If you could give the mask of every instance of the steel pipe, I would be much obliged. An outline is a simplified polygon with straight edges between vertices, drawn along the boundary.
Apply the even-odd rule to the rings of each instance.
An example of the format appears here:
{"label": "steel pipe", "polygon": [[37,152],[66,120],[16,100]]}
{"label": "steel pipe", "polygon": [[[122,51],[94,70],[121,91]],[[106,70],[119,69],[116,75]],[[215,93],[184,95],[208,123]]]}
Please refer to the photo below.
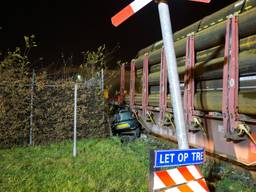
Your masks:
{"label": "steel pipe", "polygon": [[[196,64],[195,73],[195,79],[198,80],[206,80],[217,79],[222,78],[223,65],[224,61],[224,57],[221,57],[213,59],[206,63],[202,62]],[[252,49],[254,50],[245,51],[240,53],[239,56],[239,71],[241,76],[244,76],[250,74],[256,74],[256,49]],[[158,72],[152,73],[149,76],[149,84],[151,85],[155,85],[159,83],[160,74],[159,70]],[[185,66],[182,66],[177,68],[181,79],[183,79],[183,76],[186,70]]]}
{"label": "steel pipe", "polygon": [[[224,21],[220,23],[219,23],[214,26],[208,28],[197,33],[195,33],[195,43],[196,41],[195,47],[196,51],[201,51],[224,43],[226,26],[226,22]],[[239,30],[240,38],[243,38],[252,35],[256,33],[256,8],[254,8],[244,13],[240,14],[239,19]],[[175,49],[176,55],[177,57],[181,57],[185,55],[186,39],[181,39],[183,40],[176,41],[175,44]],[[159,63],[160,61],[161,50],[159,49],[154,51],[149,54],[149,65],[151,65]],[[136,59],[136,67],[137,69],[142,67],[143,60],[143,56],[140,56],[140,57]]]}
{"label": "steel pipe", "polygon": [[[205,29],[209,27],[209,26],[213,26],[221,22],[226,19],[227,16],[236,13],[242,13],[246,11],[250,8],[252,8],[256,6],[256,0],[240,0],[236,2],[235,2],[220,10],[208,16],[207,16],[200,20],[178,31],[174,34],[174,41],[177,41],[186,37],[189,33],[193,32],[197,32]],[[162,41],[159,41],[143,49],[138,52],[138,56],[144,55],[145,53],[154,51],[155,50],[160,49],[162,46]]]}
{"label": "steel pipe", "polygon": [[[220,45],[206,50],[201,51],[196,53],[196,59],[197,63],[200,62],[206,62],[214,58],[222,57],[224,54],[224,45]],[[247,37],[240,40],[239,49],[240,53],[241,52],[252,49],[256,49],[256,35],[252,35],[252,36]],[[151,65],[149,69],[150,73],[156,72],[160,70],[160,64],[158,63],[159,64]],[[180,66],[184,66],[185,64],[185,57],[180,57],[178,58],[177,59],[177,65]],[[142,69],[138,69],[137,71],[137,75],[138,77],[142,75]]]}
{"label": "steel pipe", "polygon": [[[202,92],[198,92],[195,94],[194,105],[195,109],[198,110],[206,112],[221,112],[222,108],[222,91],[206,91]],[[239,96],[239,112],[240,114],[251,115],[256,115],[256,91],[255,89],[251,91],[245,90],[240,91]],[[150,94],[149,97],[149,106],[159,107],[159,94]],[[135,105],[141,105],[141,102],[142,98],[141,94],[136,94],[135,99]],[[171,108],[171,98],[169,94],[168,97],[168,103],[167,101],[168,108]],[[125,98],[126,102],[129,102],[129,98],[128,96]]]}

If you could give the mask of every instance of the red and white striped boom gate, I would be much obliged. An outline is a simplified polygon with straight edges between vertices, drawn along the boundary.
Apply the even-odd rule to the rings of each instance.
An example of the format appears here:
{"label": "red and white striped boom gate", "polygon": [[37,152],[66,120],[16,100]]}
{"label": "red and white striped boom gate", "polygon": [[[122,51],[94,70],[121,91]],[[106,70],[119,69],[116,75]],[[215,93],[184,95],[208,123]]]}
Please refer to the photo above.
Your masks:
{"label": "red and white striped boom gate", "polygon": [[[152,1],[154,0],[136,0],[134,1],[124,8],[114,16],[111,19],[113,25],[117,27],[141,9]],[[211,0],[188,0],[191,1],[205,3],[210,3]]]}

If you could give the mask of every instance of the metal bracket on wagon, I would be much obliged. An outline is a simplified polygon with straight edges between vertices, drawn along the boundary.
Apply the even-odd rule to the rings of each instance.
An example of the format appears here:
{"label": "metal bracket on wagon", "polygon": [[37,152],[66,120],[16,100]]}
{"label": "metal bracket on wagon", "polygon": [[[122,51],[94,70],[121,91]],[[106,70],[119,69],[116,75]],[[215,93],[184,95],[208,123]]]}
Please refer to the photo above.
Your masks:
{"label": "metal bracket on wagon", "polygon": [[186,121],[187,125],[189,131],[194,132],[203,131],[204,134],[206,134],[206,131],[203,125],[202,120],[198,117],[196,115],[194,107],[194,103],[195,97],[194,99],[195,93],[195,77],[194,73],[195,69],[195,38],[194,33],[192,33],[187,36],[186,51],[186,72],[184,76],[184,104],[184,108],[186,117]]}
{"label": "metal bracket on wagon", "polygon": [[239,121],[239,114],[238,112],[239,108],[238,104],[239,84],[239,64],[238,60],[239,46],[239,36],[238,15],[232,15],[227,18],[226,27],[226,37],[225,50],[224,57],[226,58],[223,67],[223,83],[222,100],[222,104],[223,124],[225,131],[225,139],[232,141],[237,142],[245,140],[244,133],[250,136],[250,131],[249,126]]}
{"label": "metal bracket on wagon", "polygon": [[251,133],[251,131],[250,127],[246,124],[241,122],[241,123],[238,124],[238,128],[237,129],[239,130],[238,135],[241,136],[239,135],[243,136],[245,134],[249,137],[254,144],[256,144],[256,142]]}
{"label": "metal bracket on wagon", "polygon": [[175,128],[174,119],[173,114],[171,113],[165,113],[163,123],[164,126],[172,126],[170,127]]}
{"label": "metal bracket on wagon", "polygon": [[146,121],[151,123],[156,124],[154,118],[154,114],[152,112],[148,111],[146,113]]}
{"label": "metal bracket on wagon", "polygon": [[139,118],[140,120],[139,116],[139,112],[137,110],[133,109],[132,110],[133,114],[135,118],[139,121],[140,121]]}
{"label": "metal bracket on wagon", "polygon": [[256,144],[256,142],[251,133],[251,130],[249,126],[243,122],[237,122],[237,126],[230,132],[225,135],[225,137],[234,141],[242,141],[246,139],[246,135],[250,138],[253,143]]}
{"label": "metal bracket on wagon", "polygon": [[189,125],[188,129],[190,130],[188,131],[194,132],[203,131],[204,134],[206,134],[206,130],[203,125],[203,123],[201,119],[202,118],[197,117],[193,117],[192,120],[192,121]]}

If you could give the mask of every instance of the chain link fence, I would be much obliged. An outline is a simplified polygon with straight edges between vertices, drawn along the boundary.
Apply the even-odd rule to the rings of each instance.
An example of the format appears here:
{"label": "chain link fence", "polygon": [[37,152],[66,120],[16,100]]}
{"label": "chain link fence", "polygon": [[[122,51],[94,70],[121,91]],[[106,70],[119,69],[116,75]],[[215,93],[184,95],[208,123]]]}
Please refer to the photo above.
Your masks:
{"label": "chain link fence", "polygon": [[[70,80],[57,80],[55,81],[49,80],[43,75],[42,75],[32,77],[32,81],[27,79],[22,82],[0,82],[0,148],[7,148],[17,146],[36,145],[62,141],[68,139],[72,139],[73,135],[74,117],[74,92],[75,82]],[[104,102],[101,74],[97,73],[94,77],[82,83],[78,83],[77,96],[77,138],[100,137],[105,137],[109,133],[108,129],[105,125]]]}

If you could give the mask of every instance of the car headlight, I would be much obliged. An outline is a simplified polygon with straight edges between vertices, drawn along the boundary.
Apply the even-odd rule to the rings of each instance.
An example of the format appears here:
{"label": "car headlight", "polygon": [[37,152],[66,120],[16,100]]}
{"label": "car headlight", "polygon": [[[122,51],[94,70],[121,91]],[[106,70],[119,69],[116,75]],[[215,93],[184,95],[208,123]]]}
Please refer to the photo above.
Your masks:
{"label": "car headlight", "polygon": [[120,123],[122,124],[118,124],[116,127],[116,129],[120,129],[129,128],[131,126],[127,123]]}

